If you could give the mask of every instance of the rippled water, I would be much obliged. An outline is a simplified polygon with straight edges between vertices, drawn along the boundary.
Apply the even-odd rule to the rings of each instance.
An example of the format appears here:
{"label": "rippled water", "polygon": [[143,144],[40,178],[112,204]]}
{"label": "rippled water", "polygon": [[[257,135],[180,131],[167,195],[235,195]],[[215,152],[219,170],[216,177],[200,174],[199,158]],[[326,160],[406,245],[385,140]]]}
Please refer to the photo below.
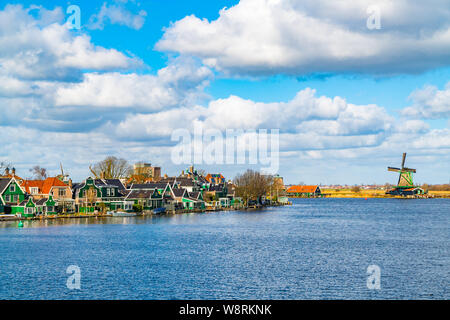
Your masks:
{"label": "rippled water", "polygon": [[[294,206],[247,212],[220,212],[208,214],[190,214],[162,217],[68,219],[43,222],[26,222],[23,229],[17,229],[17,222],[0,222],[0,299],[386,299],[450,299],[450,199],[411,200],[377,199],[294,199]],[[381,290],[369,290],[366,285],[368,265],[377,264],[381,269]],[[66,286],[67,277],[66,269],[71,264],[81,268],[81,290],[69,290]]]}

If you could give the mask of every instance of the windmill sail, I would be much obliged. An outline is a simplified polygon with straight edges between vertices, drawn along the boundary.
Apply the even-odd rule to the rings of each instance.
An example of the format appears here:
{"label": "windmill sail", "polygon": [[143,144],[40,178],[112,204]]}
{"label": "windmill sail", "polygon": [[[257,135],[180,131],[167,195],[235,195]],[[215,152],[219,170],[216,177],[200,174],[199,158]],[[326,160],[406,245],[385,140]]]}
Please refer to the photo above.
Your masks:
{"label": "windmill sail", "polygon": [[422,194],[424,190],[414,185],[413,180],[413,173],[416,173],[416,169],[409,168],[405,167],[406,153],[403,153],[402,157],[401,168],[392,167],[388,167],[387,170],[393,172],[398,172],[399,174],[397,185],[394,189],[387,191],[388,194],[395,195],[399,195],[404,196],[409,195]]}

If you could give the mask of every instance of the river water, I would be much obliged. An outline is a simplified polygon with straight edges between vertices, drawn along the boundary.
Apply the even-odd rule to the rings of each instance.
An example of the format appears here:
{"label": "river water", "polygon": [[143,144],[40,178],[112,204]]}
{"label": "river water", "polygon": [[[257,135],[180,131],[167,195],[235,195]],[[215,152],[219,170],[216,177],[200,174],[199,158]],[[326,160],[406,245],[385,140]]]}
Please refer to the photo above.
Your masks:
{"label": "river water", "polygon": [[[63,219],[48,221],[27,221],[22,229],[17,228],[17,222],[0,222],[0,299],[450,299],[450,199],[420,199],[414,200],[384,199],[325,199],[292,199],[293,206],[245,212],[236,211],[154,217]],[[380,268],[380,289],[369,289],[367,284],[369,264]],[[80,269],[80,289],[69,289],[66,283],[71,274],[65,273],[71,264]]]}

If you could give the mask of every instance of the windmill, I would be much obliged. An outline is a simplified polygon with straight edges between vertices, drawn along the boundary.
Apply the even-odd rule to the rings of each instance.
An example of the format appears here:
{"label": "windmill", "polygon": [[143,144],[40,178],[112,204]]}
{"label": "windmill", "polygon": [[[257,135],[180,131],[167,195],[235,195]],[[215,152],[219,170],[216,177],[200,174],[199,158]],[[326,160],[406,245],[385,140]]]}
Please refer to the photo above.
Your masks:
{"label": "windmill", "polygon": [[423,194],[424,190],[419,187],[415,186],[413,182],[413,173],[416,173],[416,169],[409,168],[405,167],[406,153],[403,153],[401,168],[387,167],[388,171],[399,172],[399,176],[397,186],[392,189],[387,191],[387,194],[404,196],[408,195]]}

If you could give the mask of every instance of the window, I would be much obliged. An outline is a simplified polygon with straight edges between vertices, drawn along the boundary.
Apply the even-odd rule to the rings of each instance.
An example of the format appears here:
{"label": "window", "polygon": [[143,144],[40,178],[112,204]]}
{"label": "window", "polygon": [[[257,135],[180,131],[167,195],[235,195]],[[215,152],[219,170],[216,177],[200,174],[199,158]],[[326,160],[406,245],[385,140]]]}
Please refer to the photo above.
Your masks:
{"label": "window", "polygon": [[12,198],[12,202],[17,202],[18,198],[18,195],[13,195]]}
{"label": "window", "polygon": [[33,194],[38,194],[39,191],[37,187],[31,187],[30,189],[30,193]]}
{"label": "window", "polygon": [[15,192],[16,190],[15,186],[16,188],[15,184],[11,184],[10,187],[10,192]]}
{"label": "window", "polygon": [[60,188],[59,187],[58,192],[59,197],[64,197],[66,194],[66,190],[62,188]]}
{"label": "window", "polygon": [[5,197],[5,201],[8,202],[12,201],[11,200],[11,199],[10,195],[6,195]]}
{"label": "window", "polygon": [[110,191],[110,195],[113,196],[114,196],[114,188],[111,188]]}
{"label": "window", "polygon": [[108,188],[106,189],[107,193],[107,196],[110,196],[110,189]]}

